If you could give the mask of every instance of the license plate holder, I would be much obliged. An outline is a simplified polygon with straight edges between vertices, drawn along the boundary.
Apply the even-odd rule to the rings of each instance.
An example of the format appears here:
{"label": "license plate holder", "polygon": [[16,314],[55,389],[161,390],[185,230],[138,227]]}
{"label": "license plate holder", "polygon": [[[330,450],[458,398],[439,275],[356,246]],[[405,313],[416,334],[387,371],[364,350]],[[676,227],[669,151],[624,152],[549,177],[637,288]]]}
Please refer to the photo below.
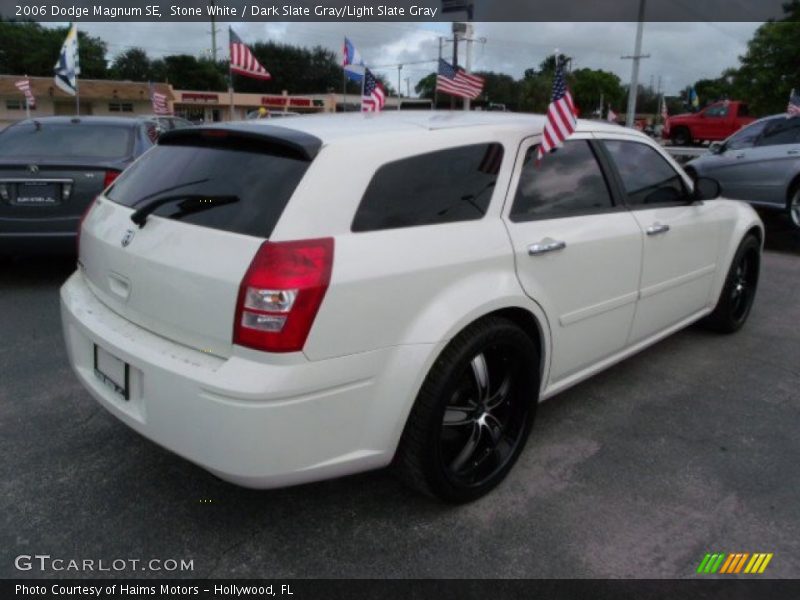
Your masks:
{"label": "license plate holder", "polygon": [[94,347],[94,373],[101,381],[126,401],[130,399],[130,365],[95,344]]}
{"label": "license plate holder", "polygon": [[13,203],[20,206],[55,206],[61,204],[60,184],[51,182],[41,182],[31,181],[17,184],[17,193]]}

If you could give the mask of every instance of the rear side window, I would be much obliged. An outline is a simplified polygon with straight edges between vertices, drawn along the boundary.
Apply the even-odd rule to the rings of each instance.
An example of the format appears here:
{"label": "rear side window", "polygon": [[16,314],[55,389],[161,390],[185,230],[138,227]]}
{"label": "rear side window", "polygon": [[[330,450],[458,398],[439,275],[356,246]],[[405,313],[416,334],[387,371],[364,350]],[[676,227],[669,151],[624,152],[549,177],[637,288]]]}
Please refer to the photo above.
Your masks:
{"label": "rear side window", "polygon": [[603,143],[611,155],[619,173],[626,193],[626,200],[628,205],[634,206],[684,202],[688,201],[688,192],[680,175],[656,150],[643,143],[611,140],[605,140]]}
{"label": "rear side window", "polygon": [[0,156],[48,158],[88,158],[115,159],[129,156],[131,152],[133,128],[114,125],[105,125],[81,123],[43,123],[35,121],[29,121],[7,128],[0,136]]}
{"label": "rear side window", "polygon": [[600,211],[612,208],[612,201],[608,186],[592,149],[586,140],[567,141],[561,148],[537,161],[538,146],[532,147],[527,151],[510,216],[511,220],[517,222],[545,218],[567,217]]}
{"label": "rear side window", "polygon": [[790,118],[782,117],[769,121],[756,145],[759,146],[767,146],[793,144],[800,142],[800,118],[794,117]]}
{"label": "rear side window", "polygon": [[503,156],[503,148],[499,143],[464,146],[428,153],[388,163],[377,170],[363,197],[352,224],[352,231],[360,232],[481,219],[487,211]]}
{"label": "rear side window", "polygon": [[111,200],[138,210],[154,202],[161,204],[151,214],[206,227],[260,237],[269,237],[290,198],[311,163],[298,157],[282,155],[274,146],[270,152],[254,144],[243,143],[218,148],[208,144],[198,145],[158,145],[149,150],[117,179],[107,194]]}

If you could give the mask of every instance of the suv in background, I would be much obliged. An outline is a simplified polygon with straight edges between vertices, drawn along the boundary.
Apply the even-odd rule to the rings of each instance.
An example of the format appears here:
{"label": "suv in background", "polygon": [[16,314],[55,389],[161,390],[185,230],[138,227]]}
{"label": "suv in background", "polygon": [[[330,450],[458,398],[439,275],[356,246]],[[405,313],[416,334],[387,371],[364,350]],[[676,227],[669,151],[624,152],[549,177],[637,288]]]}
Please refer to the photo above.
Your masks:
{"label": "suv in background", "polygon": [[508,113],[420,112],[322,115],[278,121],[253,121],[169,131],[95,202],[82,224],[78,269],[61,288],[63,328],[70,361],[80,381],[107,410],[136,431],[230,482],[263,488],[302,483],[391,465],[410,486],[451,502],[466,502],[487,493],[504,478],[523,449],[538,403],[699,319],[718,331],[733,332],[745,323],[756,291],[763,230],[757,215],[747,204],[718,199],[716,182],[700,179],[695,186],[663,149],[644,135],[607,124],[583,121],[558,152],[536,159],[545,118]]}

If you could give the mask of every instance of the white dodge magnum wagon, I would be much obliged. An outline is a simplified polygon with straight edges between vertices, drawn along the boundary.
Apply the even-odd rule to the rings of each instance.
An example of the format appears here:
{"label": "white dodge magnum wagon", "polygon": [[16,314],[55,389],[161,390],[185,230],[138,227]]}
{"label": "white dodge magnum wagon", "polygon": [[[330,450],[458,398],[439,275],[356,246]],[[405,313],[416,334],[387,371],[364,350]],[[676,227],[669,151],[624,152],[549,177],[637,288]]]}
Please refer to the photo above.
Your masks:
{"label": "white dodge magnum wagon", "polygon": [[764,232],[758,216],[744,203],[716,198],[720,188],[711,179],[693,183],[659,146],[640,133],[584,120],[562,148],[536,162],[543,117],[492,113],[397,113],[316,116],[169,131],[94,202],[81,221],[78,268],[61,289],[64,334],[71,362],[80,381],[107,410],[136,431],[224,479],[249,487],[268,488],[334,477],[390,465],[413,487],[453,503],[473,500],[496,486],[513,466],[528,437],[538,403],[699,319],[720,332],[734,332],[746,321],[755,295]]}

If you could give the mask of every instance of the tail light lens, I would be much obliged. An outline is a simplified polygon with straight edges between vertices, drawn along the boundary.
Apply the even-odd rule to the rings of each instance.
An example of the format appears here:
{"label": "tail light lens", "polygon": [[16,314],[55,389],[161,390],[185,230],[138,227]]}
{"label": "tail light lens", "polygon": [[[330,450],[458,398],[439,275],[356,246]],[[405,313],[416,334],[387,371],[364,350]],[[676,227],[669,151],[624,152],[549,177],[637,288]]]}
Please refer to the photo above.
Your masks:
{"label": "tail light lens", "polygon": [[115,170],[107,170],[105,173],[103,187],[104,190],[108,188],[117,178],[121,173],[121,171]]}
{"label": "tail light lens", "polygon": [[237,303],[233,335],[233,343],[263,351],[281,353],[302,350],[328,287],[332,270],[334,247],[333,237],[319,239],[285,242],[265,242],[258,250],[240,286]]}
{"label": "tail light lens", "polygon": [[91,211],[95,204],[97,199],[95,198],[90,202],[84,210],[79,220],[77,231],[76,242],[76,252],[79,259],[80,256],[80,243],[81,235],[83,224],[88,215]]}

